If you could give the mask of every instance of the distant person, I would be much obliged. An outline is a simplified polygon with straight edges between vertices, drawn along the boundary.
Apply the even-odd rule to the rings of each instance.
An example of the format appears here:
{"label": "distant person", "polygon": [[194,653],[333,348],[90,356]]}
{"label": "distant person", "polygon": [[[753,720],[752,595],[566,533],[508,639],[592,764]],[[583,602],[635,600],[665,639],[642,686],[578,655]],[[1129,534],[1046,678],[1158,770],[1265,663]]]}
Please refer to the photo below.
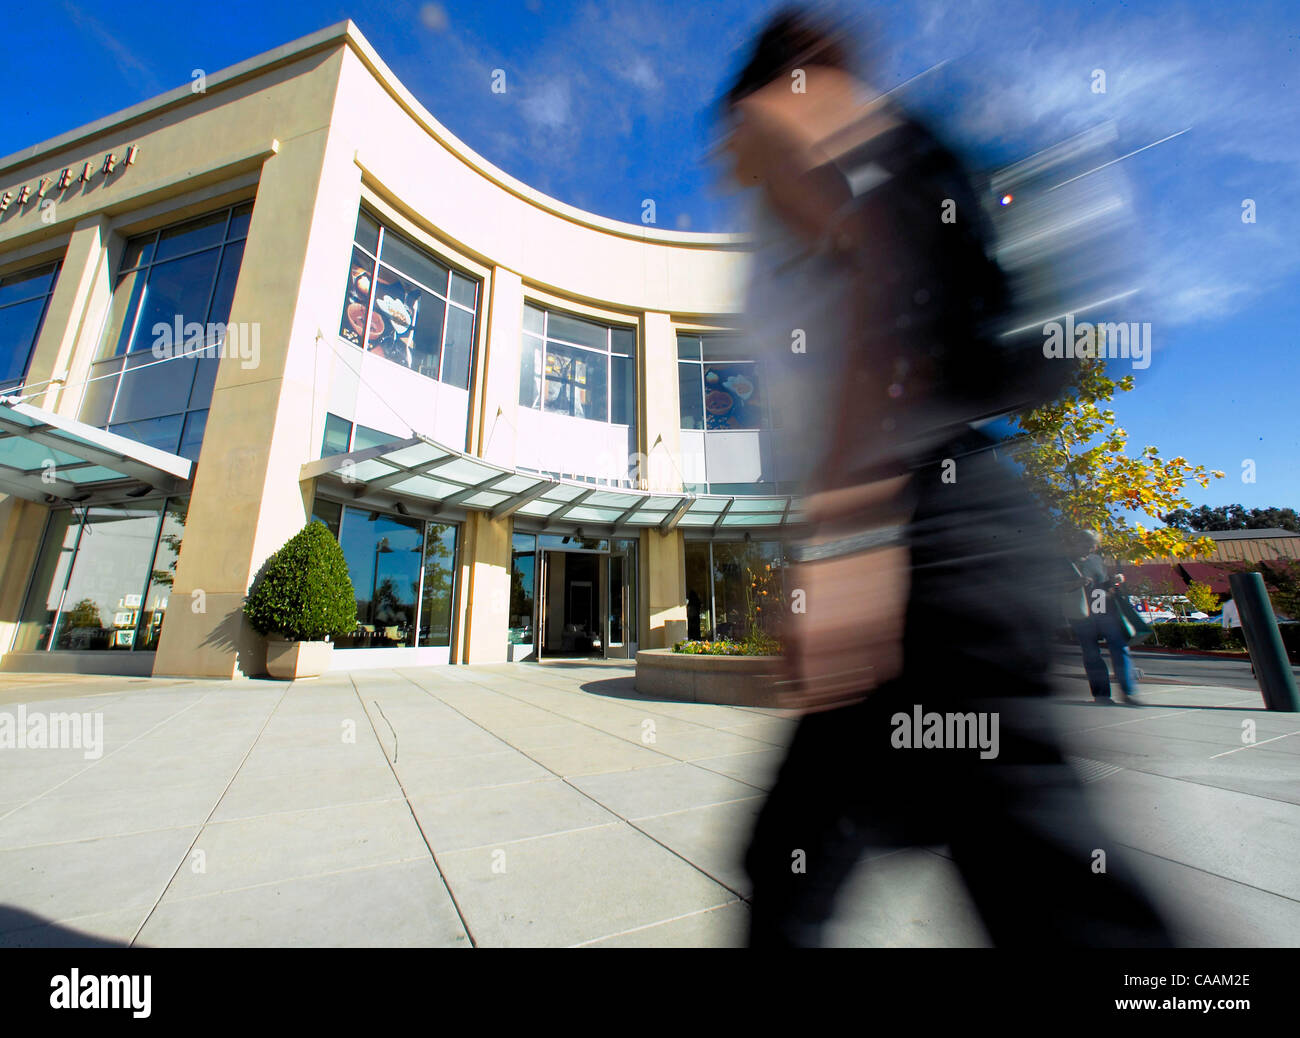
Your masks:
{"label": "distant person", "polygon": [[[755,351],[779,371],[771,382],[790,436],[780,438],[807,476],[800,504],[810,532],[790,547],[786,586],[802,593],[803,608],[786,612],[784,703],[802,714],[785,760],[756,824],[744,861],[753,884],[750,945],[757,948],[823,945],[840,891],[868,848],[947,844],[995,944],[1040,949],[1063,946],[1162,946],[1169,943],[1163,924],[1114,862],[1103,875],[1091,868],[1096,849],[1108,846],[1038,705],[1050,690],[1050,625],[1058,582],[1051,568],[1052,532],[1013,471],[994,456],[995,439],[969,425],[1010,379],[984,323],[1003,303],[973,191],[951,151],[853,74],[848,41],[799,10],[779,13],[766,26],[725,99],[734,178],[755,200],[755,241],[747,317]],[[923,740],[907,723],[925,715],[976,720],[996,734],[997,746]],[[962,216],[953,224],[940,219],[948,200]]]}
{"label": "distant person", "polygon": [[1086,614],[1071,619],[1071,627],[1081,647],[1085,669],[1094,701],[1100,704],[1112,704],[1110,677],[1100,649],[1100,641],[1104,640],[1109,649],[1119,687],[1126,700],[1137,695],[1136,680],[1128,640],[1117,606],[1117,600],[1124,577],[1122,573],[1109,571],[1100,554],[1101,537],[1096,531],[1086,530],[1080,536],[1080,554],[1073,564],[1083,582],[1082,589],[1087,609]]}

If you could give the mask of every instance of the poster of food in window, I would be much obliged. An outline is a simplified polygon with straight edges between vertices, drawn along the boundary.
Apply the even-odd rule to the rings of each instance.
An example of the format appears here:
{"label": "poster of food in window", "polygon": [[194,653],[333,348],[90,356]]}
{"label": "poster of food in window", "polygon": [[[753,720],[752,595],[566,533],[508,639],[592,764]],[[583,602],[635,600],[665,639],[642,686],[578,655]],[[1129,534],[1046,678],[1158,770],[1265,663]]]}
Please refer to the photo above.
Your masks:
{"label": "poster of food in window", "polygon": [[343,337],[377,355],[423,372],[436,363],[437,352],[417,343],[416,328],[423,291],[381,264],[376,266],[370,258],[356,250],[352,266],[342,329]]}
{"label": "poster of food in window", "polygon": [[707,430],[758,429],[762,427],[762,404],[757,384],[759,379],[756,363],[751,362],[723,364],[705,363],[704,368],[704,406]]}

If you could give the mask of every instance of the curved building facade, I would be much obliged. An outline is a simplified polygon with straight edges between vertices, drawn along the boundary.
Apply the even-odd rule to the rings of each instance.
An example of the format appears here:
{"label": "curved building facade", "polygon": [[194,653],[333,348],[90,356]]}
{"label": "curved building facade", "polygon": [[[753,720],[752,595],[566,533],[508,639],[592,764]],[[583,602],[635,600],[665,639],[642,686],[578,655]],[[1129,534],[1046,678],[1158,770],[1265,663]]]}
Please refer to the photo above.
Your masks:
{"label": "curved building facade", "polygon": [[136,107],[0,160],[0,639],[4,668],[226,677],[263,672],[265,647],[241,617],[246,590],[267,556],[311,518],[326,523],[342,544],[358,599],[358,628],[336,644],[337,669],[584,656],[623,657],[685,637],[740,635],[761,622],[750,591],[752,573],[780,574],[782,532],[796,520],[773,446],[780,421],[767,404],[762,363],[734,330],[747,254],[741,237],[672,232],[604,219],[543,196],[484,161],[443,128],[392,75],[352,24],[343,23]]}

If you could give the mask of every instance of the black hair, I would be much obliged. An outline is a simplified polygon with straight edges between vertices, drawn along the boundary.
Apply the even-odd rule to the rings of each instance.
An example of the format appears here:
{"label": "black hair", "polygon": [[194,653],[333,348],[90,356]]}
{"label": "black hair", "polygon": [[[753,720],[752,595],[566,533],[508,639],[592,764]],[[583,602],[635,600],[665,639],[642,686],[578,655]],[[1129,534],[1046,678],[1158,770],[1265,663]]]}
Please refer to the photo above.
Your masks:
{"label": "black hair", "polygon": [[832,24],[814,15],[805,7],[791,6],[782,9],[770,19],[761,33],[747,62],[724,97],[724,108],[731,109],[740,101],[795,69],[810,66],[828,67],[851,72],[854,64],[843,33]]}

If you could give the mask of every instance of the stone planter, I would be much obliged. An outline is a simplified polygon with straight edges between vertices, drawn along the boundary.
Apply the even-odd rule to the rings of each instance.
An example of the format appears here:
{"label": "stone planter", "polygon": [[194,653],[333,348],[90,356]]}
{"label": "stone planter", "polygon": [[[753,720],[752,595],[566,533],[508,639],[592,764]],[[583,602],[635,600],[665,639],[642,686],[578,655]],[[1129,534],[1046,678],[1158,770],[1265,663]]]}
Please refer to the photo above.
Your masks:
{"label": "stone planter", "polygon": [[778,656],[723,656],[680,654],[668,649],[639,650],[636,656],[635,688],[640,693],[691,702],[778,708],[772,683],[781,672],[782,658]]}
{"label": "stone planter", "polygon": [[275,678],[285,680],[298,680],[317,677],[328,671],[333,647],[332,643],[323,641],[295,642],[268,640],[266,665],[268,673]]}

